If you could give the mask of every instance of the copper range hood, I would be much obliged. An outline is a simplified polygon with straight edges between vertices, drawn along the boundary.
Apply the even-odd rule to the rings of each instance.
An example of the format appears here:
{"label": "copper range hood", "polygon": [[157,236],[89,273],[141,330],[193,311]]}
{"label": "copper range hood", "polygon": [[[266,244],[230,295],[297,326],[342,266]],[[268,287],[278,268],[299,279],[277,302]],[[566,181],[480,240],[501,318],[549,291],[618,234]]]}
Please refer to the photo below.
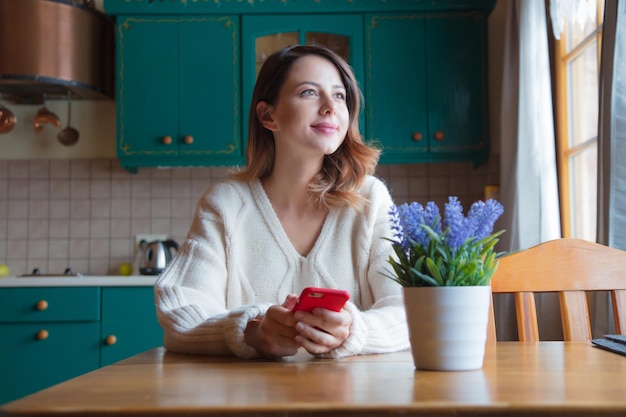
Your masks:
{"label": "copper range hood", "polygon": [[90,6],[91,2],[60,0],[0,0],[0,91],[3,99],[23,103],[35,102],[43,98],[67,98],[70,93],[72,98],[94,100],[111,99],[114,95],[114,24],[112,19]]}

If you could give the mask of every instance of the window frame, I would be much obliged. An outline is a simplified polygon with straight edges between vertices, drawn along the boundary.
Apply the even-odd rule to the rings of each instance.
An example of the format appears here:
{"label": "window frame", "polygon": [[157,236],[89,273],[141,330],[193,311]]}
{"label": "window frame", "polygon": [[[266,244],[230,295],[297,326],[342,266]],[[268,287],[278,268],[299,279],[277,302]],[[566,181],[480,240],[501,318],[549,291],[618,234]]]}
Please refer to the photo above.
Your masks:
{"label": "window frame", "polygon": [[598,146],[597,137],[589,139],[582,143],[572,146],[570,144],[569,120],[570,110],[570,96],[568,88],[568,64],[584,53],[593,42],[597,40],[597,54],[598,74],[600,74],[600,60],[602,45],[604,0],[597,0],[596,13],[596,29],[588,35],[578,44],[572,48],[570,52],[567,52],[567,22],[565,22],[565,28],[559,40],[553,38],[555,102],[554,106],[555,114],[556,151],[561,222],[562,237],[572,237],[572,224],[573,214],[576,209],[572,203],[572,168],[569,160],[575,155],[579,155],[589,148]]}

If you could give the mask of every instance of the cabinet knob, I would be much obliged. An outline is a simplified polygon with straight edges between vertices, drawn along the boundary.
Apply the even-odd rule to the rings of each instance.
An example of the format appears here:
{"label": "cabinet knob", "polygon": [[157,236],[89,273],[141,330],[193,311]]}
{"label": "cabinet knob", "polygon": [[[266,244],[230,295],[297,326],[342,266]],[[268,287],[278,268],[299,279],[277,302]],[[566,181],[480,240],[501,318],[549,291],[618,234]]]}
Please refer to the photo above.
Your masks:
{"label": "cabinet knob", "polygon": [[413,142],[414,141],[421,141],[423,138],[423,136],[421,132],[414,132],[412,135]]}
{"label": "cabinet knob", "polygon": [[183,142],[188,145],[193,143],[194,139],[193,140],[193,136],[189,135],[185,135],[183,138]]}
{"label": "cabinet knob", "polygon": [[172,144],[172,137],[168,135],[169,136],[164,136],[161,141],[163,145],[168,145]]}
{"label": "cabinet knob", "polygon": [[47,330],[43,329],[36,333],[36,339],[41,340],[45,340],[48,338],[49,334],[49,333]]}
{"label": "cabinet knob", "polygon": [[435,131],[434,138],[439,141],[440,141],[444,139],[444,133],[441,131],[437,131],[436,133]]}
{"label": "cabinet knob", "polygon": [[115,335],[110,335],[106,337],[105,342],[106,345],[115,345],[117,341],[117,339]]}
{"label": "cabinet knob", "polygon": [[37,302],[35,306],[36,310],[41,311],[43,311],[47,309],[48,307],[48,302],[45,300],[41,300]]}

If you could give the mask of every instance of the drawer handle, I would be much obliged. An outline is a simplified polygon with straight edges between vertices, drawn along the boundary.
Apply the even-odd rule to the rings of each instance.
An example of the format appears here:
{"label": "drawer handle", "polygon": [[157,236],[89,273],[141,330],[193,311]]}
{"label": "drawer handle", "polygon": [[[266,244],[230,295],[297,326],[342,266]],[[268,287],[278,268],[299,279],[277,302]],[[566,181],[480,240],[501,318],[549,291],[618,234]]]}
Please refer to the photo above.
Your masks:
{"label": "drawer handle", "polygon": [[108,335],[105,340],[105,344],[111,346],[109,345],[114,345],[117,343],[117,339],[115,335]]}
{"label": "drawer handle", "polygon": [[438,141],[440,141],[444,139],[444,133],[441,131],[437,131],[436,133],[435,131],[434,138]]}
{"label": "drawer handle", "polygon": [[414,141],[421,141],[423,137],[422,133],[420,132],[414,132],[412,135],[413,142]]}
{"label": "drawer handle", "polygon": [[36,339],[41,340],[45,340],[49,337],[49,333],[47,330],[43,329],[36,333]]}
{"label": "drawer handle", "polygon": [[193,136],[189,135],[187,135],[183,137],[183,142],[188,145],[192,144],[194,140]]}
{"label": "drawer handle", "polygon": [[162,144],[167,145],[173,144],[172,143],[172,137],[168,135],[169,136],[164,136],[162,139]]}
{"label": "drawer handle", "polygon": [[36,310],[41,311],[43,311],[47,309],[48,307],[48,302],[45,300],[41,300],[37,302],[35,306]]}

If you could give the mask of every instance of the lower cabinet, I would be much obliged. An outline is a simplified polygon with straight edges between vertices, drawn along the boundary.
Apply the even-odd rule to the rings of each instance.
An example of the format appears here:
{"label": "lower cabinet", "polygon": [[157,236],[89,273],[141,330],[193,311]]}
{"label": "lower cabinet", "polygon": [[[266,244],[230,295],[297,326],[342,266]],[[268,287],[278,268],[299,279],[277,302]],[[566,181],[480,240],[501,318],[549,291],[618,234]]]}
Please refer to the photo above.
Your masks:
{"label": "lower cabinet", "polygon": [[100,326],[98,322],[74,323],[58,323],[43,322],[39,323],[13,324],[0,324],[0,333],[2,341],[0,345],[0,404],[45,388],[98,368],[100,361],[99,342]]}
{"label": "lower cabinet", "polygon": [[152,348],[162,345],[163,333],[156,319],[152,286],[139,287],[70,287],[0,288],[0,404],[5,403]]}
{"label": "lower cabinet", "polygon": [[101,366],[105,366],[121,360],[140,352],[162,345],[163,332],[157,321],[152,287],[103,287],[102,292],[102,315],[101,338],[102,342],[101,357]]}

